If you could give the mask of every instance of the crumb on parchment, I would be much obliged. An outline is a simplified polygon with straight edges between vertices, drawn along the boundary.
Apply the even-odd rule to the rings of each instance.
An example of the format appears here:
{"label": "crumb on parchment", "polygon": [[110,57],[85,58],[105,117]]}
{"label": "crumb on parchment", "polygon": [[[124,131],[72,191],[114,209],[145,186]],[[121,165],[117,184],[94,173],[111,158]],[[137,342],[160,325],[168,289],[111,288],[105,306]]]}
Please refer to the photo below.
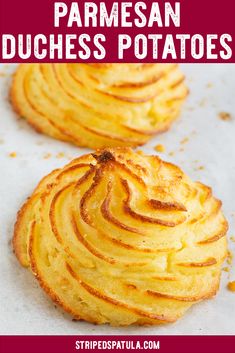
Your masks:
{"label": "crumb on parchment", "polygon": [[186,137],[180,141],[180,144],[185,144],[189,142],[189,138],[187,137]]}
{"label": "crumb on parchment", "polygon": [[160,152],[165,152],[165,146],[161,144],[159,144],[154,147],[155,151]]}
{"label": "crumb on parchment", "polygon": [[227,287],[230,291],[235,292],[235,281],[232,281],[228,283],[227,286]]}
{"label": "crumb on parchment", "polygon": [[222,271],[227,272],[231,271],[229,270],[231,269],[227,266],[225,267],[224,268],[223,266]]}
{"label": "crumb on parchment", "polygon": [[227,258],[227,262],[230,266],[232,264],[233,256],[232,252],[229,250],[228,251]]}
{"label": "crumb on parchment", "polygon": [[66,155],[62,152],[58,152],[60,153],[57,153],[56,158],[61,159],[59,158],[64,158],[65,156]]}
{"label": "crumb on parchment", "polygon": [[14,158],[18,155],[17,154],[16,152],[13,152],[9,153],[9,155],[10,158]]}
{"label": "crumb on parchment", "polygon": [[228,121],[232,120],[232,117],[230,113],[222,111],[222,113],[221,111],[218,115],[220,119],[224,121]]}
{"label": "crumb on parchment", "polygon": [[204,107],[206,105],[207,101],[206,97],[205,99],[204,97],[199,103],[200,108],[201,107]]}
{"label": "crumb on parchment", "polygon": [[51,153],[46,153],[43,157],[44,159],[48,159],[51,158],[52,154],[51,156]]}

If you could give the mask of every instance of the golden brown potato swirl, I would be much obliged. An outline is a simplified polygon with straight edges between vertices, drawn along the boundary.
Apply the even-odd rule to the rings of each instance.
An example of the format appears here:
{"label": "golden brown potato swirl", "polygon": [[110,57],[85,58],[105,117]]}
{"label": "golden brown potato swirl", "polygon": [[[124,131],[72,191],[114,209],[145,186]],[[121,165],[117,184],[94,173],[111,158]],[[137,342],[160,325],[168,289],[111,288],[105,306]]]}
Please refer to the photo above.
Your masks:
{"label": "golden brown potato swirl", "polygon": [[18,114],[24,118],[38,131],[49,135],[55,138],[73,143],[79,146],[84,146],[92,148],[98,148],[118,146],[135,146],[144,144],[155,134],[166,130],[177,116],[188,91],[184,83],[184,77],[177,65],[173,64],[21,64],[14,77],[11,92],[11,101]]}
{"label": "golden brown potato swirl", "polygon": [[210,188],[198,182],[193,182],[177,166],[163,161],[156,156],[144,155],[140,152],[135,153],[129,148],[101,150],[74,160],[64,168],[54,171],[43,179],[18,213],[13,243],[16,255],[22,265],[30,268],[47,294],[75,318],[101,324],[108,323],[113,325],[148,324],[168,323],[177,320],[192,304],[215,295],[219,285],[221,265],[226,256],[227,250],[226,239],[227,223],[221,211],[221,202],[212,196]]}

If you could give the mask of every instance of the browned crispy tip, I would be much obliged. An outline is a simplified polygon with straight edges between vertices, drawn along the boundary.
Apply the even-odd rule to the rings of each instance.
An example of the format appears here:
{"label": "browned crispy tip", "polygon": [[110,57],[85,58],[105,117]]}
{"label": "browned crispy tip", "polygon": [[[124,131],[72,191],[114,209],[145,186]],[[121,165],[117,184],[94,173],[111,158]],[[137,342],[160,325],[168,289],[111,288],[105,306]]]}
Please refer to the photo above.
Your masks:
{"label": "browned crispy tip", "polygon": [[109,151],[107,150],[105,150],[100,154],[93,153],[92,156],[96,159],[98,163],[108,163],[106,162],[113,160],[111,161],[115,160],[115,158],[113,154]]}
{"label": "browned crispy tip", "polygon": [[164,202],[159,200],[151,199],[149,202],[153,208],[158,209],[163,209],[169,211],[175,210],[176,211],[180,211],[187,212],[187,210],[185,206],[181,203],[177,202]]}
{"label": "browned crispy tip", "polygon": [[211,257],[212,258],[209,258],[202,262],[192,262],[184,263],[180,263],[176,264],[179,266],[188,267],[203,267],[212,266],[216,264],[217,264],[217,260],[216,259]]}
{"label": "browned crispy tip", "polygon": [[228,229],[228,224],[226,220],[222,224],[222,228],[219,232],[214,235],[210,236],[210,237],[205,239],[198,242],[196,243],[199,245],[206,245],[217,241],[223,237],[225,237],[227,233]]}

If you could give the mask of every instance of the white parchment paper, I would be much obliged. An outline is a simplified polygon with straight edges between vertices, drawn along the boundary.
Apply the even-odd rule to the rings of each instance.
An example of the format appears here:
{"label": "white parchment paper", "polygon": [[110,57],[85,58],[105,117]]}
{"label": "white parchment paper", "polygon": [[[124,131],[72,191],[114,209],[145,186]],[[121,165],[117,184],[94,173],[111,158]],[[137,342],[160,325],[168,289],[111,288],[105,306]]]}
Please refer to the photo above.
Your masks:
{"label": "white parchment paper", "polygon": [[[173,324],[155,327],[145,327],[113,328],[106,325],[96,326],[82,322],[74,322],[70,317],[54,306],[41,289],[30,272],[20,267],[12,252],[11,239],[16,213],[24,200],[32,191],[41,178],[55,168],[62,166],[73,158],[88,151],[52,139],[38,134],[22,120],[18,120],[9,103],[8,96],[12,73],[16,65],[0,65],[0,72],[0,334],[132,334],[136,335],[143,334],[169,335],[174,334],[235,334],[235,293],[230,292],[226,287],[229,280],[235,280],[235,260],[233,260],[230,273],[223,272],[220,290],[216,297],[193,306],[182,319]],[[230,236],[235,236],[235,65],[223,64],[211,65],[207,64],[181,65],[187,77],[187,83],[190,89],[190,95],[185,105],[181,116],[169,132],[156,137],[142,149],[146,152],[156,153],[153,148],[157,144],[163,144],[167,150],[159,155],[163,158],[177,164],[195,180],[199,180],[213,187],[214,194],[223,201],[223,207],[230,224],[228,235],[230,248],[235,254],[235,243],[230,240]],[[232,115],[232,120],[224,121],[218,118],[219,112],[228,112]],[[9,157],[11,152],[16,152],[16,158]],[[185,143],[180,143],[186,138]]]}

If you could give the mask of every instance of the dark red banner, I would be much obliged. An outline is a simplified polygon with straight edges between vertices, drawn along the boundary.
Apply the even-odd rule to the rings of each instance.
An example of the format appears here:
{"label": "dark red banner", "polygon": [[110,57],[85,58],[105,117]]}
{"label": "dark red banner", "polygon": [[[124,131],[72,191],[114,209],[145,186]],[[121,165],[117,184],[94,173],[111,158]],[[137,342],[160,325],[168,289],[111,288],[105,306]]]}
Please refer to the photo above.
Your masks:
{"label": "dark red banner", "polygon": [[120,352],[139,351],[144,350],[144,352],[179,353],[235,353],[235,336],[0,336],[0,353],[61,353],[84,352]]}
{"label": "dark red banner", "polygon": [[212,0],[198,1],[183,0],[179,1],[137,1],[125,2],[120,0],[114,1],[108,0],[104,1],[96,0],[89,2],[83,0],[73,1],[66,0],[59,2],[52,0],[33,1],[29,0],[0,0],[0,62],[7,62],[148,62],[230,62],[235,62],[235,22],[234,18],[235,10],[235,0],[217,1]]}

